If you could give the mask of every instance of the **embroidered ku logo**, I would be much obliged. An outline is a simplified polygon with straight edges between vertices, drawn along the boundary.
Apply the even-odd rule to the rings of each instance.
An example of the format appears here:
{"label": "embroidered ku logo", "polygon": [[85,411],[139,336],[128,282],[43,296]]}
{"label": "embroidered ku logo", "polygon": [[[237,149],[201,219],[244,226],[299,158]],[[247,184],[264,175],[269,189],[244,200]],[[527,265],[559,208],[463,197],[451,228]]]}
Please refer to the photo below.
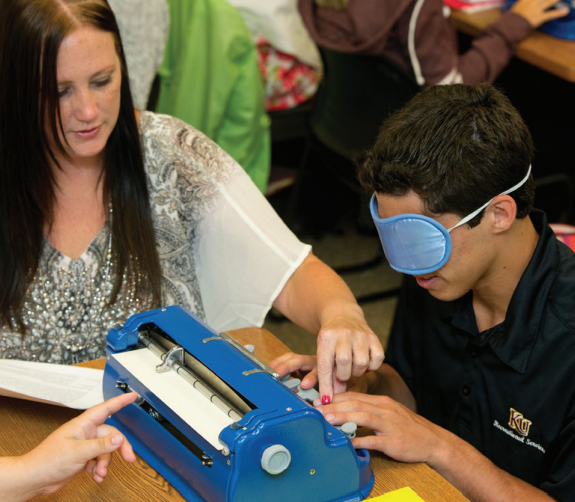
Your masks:
{"label": "embroidered ku logo", "polygon": [[527,436],[529,432],[529,429],[532,423],[531,421],[525,419],[522,414],[518,412],[512,408],[510,408],[510,415],[509,426],[523,436]]}

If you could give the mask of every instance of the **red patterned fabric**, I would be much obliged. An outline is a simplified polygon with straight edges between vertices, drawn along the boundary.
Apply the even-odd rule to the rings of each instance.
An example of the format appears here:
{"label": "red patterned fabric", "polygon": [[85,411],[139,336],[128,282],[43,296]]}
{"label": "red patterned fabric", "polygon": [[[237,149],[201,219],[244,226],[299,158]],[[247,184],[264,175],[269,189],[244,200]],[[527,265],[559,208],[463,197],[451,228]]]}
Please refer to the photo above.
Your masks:
{"label": "red patterned fabric", "polygon": [[258,62],[261,73],[264,79],[265,89],[265,101],[267,110],[281,110],[294,107],[308,100],[316,93],[319,82],[322,76],[322,71],[298,61],[295,57],[277,50],[268,43],[263,37],[259,37],[256,44],[257,46]]}
{"label": "red patterned fabric", "polygon": [[550,226],[556,235],[558,239],[569,247],[575,252],[575,226],[563,224],[550,224]]}

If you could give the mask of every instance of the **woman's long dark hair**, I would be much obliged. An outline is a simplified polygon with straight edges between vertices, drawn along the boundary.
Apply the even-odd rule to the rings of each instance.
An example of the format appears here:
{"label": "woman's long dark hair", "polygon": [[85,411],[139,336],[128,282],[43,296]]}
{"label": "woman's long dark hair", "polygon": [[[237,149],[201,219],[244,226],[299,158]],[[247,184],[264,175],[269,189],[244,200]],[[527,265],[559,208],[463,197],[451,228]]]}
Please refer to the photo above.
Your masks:
{"label": "woman's long dark hair", "polygon": [[146,304],[159,305],[161,296],[161,270],[156,245],[141,147],[129,84],[126,63],[116,20],[106,0],[2,0],[0,11],[0,285],[0,319],[11,328],[25,333],[22,314],[23,298],[38,269],[43,243],[43,228],[52,224],[55,199],[55,180],[52,166],[58,165],[51,143],[64,155],[66,150],[54,131],[62,131],[57,84],[57,56],[60,45],[66,36],[82,25],[89,25],[111,33],[114,37],[122,72],[120,115],[106,146],[103,176],[104,201],[111,201],[113,206],[112,231],[112,257],[116,273],[110,303],[114,303],[122,287],[124,274],[128,284],[134,284],[136,296]]}

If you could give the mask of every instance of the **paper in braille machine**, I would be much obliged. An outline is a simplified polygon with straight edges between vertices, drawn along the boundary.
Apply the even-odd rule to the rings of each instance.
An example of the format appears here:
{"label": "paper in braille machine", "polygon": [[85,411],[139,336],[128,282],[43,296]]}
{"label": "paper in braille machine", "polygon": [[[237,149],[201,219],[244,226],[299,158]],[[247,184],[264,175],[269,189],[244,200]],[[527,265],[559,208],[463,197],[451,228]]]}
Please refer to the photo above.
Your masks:
{"label": "paper in braille machine", "polygon": [[355,450],[345,434],[324,420],[322,414],[291,389],[291,381],[281,382],[277,373],[225,333],[218,334],[186,310],[176,306],[134,315],[123,325],[117,325],[107,336],[107,358],[104,376],[104,395],[106,399],[132,390],[138,392],[140,399],[113,415],[108,421],[124,433],[139,454],[189,501],[214,502],[274,501],[343,502],[359,501],[366,497],[375,482],[367,450]]}

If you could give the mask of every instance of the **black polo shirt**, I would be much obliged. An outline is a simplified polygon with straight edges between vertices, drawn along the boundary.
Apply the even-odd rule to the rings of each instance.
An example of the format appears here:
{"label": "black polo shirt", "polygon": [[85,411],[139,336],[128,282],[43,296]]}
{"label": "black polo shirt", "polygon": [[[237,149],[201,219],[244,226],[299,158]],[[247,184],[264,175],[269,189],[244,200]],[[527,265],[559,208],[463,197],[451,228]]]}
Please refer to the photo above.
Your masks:
{"label": "black polo shirt", "polygon": [[479,334],[472,305],[472,292],[453,302],[441,302],[417,285],[413,277],[406,276],[385,358],[403,377],[416,399],[418,411],[424,417],[461,437],[507,472],[538,487],[560,501],[575,501],[575,255],[568,247],[557,241],[542,212],[534,209],[530,216],[540,237],[538,245],[514,293],[504,322]]}

